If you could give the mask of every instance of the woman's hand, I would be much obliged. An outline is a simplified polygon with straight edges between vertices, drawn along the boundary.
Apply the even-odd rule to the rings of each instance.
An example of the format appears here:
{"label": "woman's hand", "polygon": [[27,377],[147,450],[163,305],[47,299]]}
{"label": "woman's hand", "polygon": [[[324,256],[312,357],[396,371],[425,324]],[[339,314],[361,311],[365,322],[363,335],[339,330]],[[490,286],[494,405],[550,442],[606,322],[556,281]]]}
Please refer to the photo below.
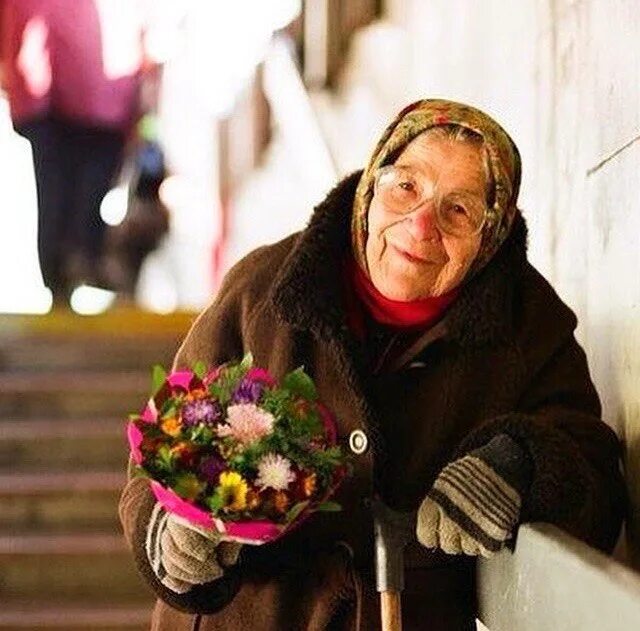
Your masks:
{"label": "woman's hand", "polygon": [[195,585],[211,582],[223,576],[225,568],[235,564],[242,545],[230,542],[221,542],[219,533],[194,526],[182,518],[166,513],[157,503],[151,516],[146,543],[146,550],[152,569],[162,584],[176,593],[185,593]]}
{"label": "woman's hand", "polygon": [[502,548],[507,540],[513,537],[519,520],[523,494],[527,491],[531,478],[531,465],[528,454],[506,434],[499,434],[486,445],[451,463],[443,469],[419,509],[417,521],[417,538],[425,546],[431,548],[438,547],[448,554],[462,554],[489,557]]}

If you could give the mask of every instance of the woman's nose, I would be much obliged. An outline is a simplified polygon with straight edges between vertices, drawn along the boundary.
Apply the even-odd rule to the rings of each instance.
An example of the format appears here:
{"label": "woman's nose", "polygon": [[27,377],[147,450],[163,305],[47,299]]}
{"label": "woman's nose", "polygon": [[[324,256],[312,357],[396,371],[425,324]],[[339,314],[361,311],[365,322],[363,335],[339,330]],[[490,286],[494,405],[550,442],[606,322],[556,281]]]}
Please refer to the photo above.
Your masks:
{"label": "woman's nose", "polygon": [[435,204],[432,199],[425,202],[408,216],[409,224],[408,229],[411,235],[416,241],[432,240],[440,240],[440,233],[437,225]]}

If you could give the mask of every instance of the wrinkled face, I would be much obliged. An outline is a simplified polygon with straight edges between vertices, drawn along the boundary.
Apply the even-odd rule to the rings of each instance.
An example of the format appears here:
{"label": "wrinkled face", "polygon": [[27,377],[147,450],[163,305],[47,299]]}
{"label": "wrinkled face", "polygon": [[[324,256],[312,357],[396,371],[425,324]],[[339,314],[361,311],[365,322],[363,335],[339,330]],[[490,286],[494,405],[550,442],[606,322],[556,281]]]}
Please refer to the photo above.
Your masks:
{"label": "wrinkled face", "polygon": [[374,195],[369,208],[366,256],[372,282],[383,295],[392,300],[409,301],[445,294],[461,283],[479,251],[482,232],[463,236],[452,236],[439,228],[435,213],[436,200],[461,194],[484,201],[487,187],[481,147],[474,144],[422,134],[413,140],[396,160],[395,166],[410,168],[425,184],[425,199],[410,212],[402,213],[395,212],[386,207],[378,193]]}

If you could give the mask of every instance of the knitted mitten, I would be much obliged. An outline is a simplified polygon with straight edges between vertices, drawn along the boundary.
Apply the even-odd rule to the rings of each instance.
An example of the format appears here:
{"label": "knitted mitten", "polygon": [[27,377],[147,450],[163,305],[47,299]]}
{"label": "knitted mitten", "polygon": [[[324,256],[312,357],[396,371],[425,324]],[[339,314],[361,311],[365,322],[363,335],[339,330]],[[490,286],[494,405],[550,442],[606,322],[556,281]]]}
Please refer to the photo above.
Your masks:
{"label": "knitted mitten", "polygon": [[532,465],[528,454],[506,434],[499,434],[484,446],[449,464],[443,469],[419,509],[416,529],[418,540],[425,546],[431,548],[438,547],[448,554],[460,554],[490,556],[502,548],[507,540],[512,537],[519,520],[522,498],[531,483]]}
{"label": "knitted mitten", "polygon": [[195,526],[183,519],[164,511],[160,505],[156,504],[152,512],[146,538],[146,552],[153,571],[162,584],[176,593],[185,593],[195,585],[210,582],[223,576],[224,568],[236,564],[241,547],[240,543],[220,542],[220,535],[216,532]]}

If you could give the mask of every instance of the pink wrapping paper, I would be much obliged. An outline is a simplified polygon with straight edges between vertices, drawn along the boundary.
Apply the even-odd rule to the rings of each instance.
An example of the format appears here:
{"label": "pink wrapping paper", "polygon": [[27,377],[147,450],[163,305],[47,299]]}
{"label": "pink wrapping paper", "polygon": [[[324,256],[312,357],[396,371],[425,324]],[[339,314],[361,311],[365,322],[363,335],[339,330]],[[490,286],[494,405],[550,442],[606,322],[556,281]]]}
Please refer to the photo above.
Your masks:
{"label": "pink wrapping paper", "polygon": [[[253,545],[261,545],[275,540],[287,531],[302,524],[311,513],[306,509],[301,512],[292,524],[285,526],[266,520],[257,520],[238,522],[225,522],[177,495],[174,491],[165,487],[157,481],[151,481],[151,489],[156,499],[165,510],[182,518],[199,527],[218,530],[224,540]],[[169,375],[165,384],[156,397],[162,400],[162,391],[168,387],[188,390],[195,377],[193,371],[178,371]],[[127,437],[133,459],[136,464],[142,464],[143,458],[140,447],[143,439],[142,431],[132,422],[128,422]],[[316,402],[317,407],[326,430],[329,444],[336,444],[336,429],[335,420],[330,411],[322,403]],[[269,386],[275,386],[276,382],[266,370],[258,368],[251,368],[246,376]],[[141,420],[148,423],[156,423],[158,418],[157,402],[152,398],[148,402],[141,414]],[[208,374],[203,380],[203,385],[213,382],[218,376],[221,369],[216,369]]]}
{"label": "pink wrapping paper", "polygon": [[272,541],[281,535],[284,530],[282,526],[266,520],[259,520],[240,522],[225,522],[220,519],[215,519],[207,512],[197,507],[180,497],[173,491],[155,481],[151,481],[151,487],[155,497],[165,510],[182,518],[197,526],[208,529],[214,529],[221,533],[223,540],[254,545],[260,545]]}

